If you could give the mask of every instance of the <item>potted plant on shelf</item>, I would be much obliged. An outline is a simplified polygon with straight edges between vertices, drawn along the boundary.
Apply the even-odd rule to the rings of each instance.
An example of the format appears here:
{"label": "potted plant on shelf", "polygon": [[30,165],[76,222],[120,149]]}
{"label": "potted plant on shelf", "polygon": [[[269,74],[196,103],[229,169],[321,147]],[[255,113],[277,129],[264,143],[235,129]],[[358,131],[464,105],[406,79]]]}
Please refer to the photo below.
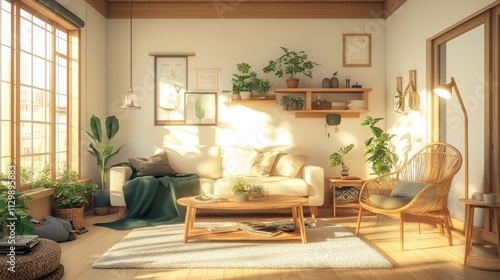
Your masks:
{"label": "potted plant on shelf", "polygon": [[327,103],[326,99],[322,99],[318,97],[317,96],[313,103],[314,106],[312,106],[314,110],[315,109],[320,110],[327,109]]}
{"label": "potted plant on shelf", "polygon": [[38,187],[53,188],[55,192],[54,197],[53,215],[56,217],[66,219],[71,221],[76,229],[80,229],[83,227],[84,205],[88,204],[87,195],[99,187],[95,183],[85,184],[79,179],[77,172],[70,170],[64,170],[61,175],[61,178],[51,180],[50,177],[51,170],[45,167],[38,179],[34,182],[33,187]]}
{"label": "potted plant on shelf", "polygon": [[251,83],[252,79],[256,78],[256,72],[250,71],[251,67],[248,63],[242,62],[236,65],[239,73],[233,74],[232,82],[233,86],[232,90],[234,94],[239,94],[241,99],[250,99],[251,95]]}
{"label": "potted plant on shelf", "polygon": [[334,153],[330,155],[329,162],[329,166],[331,167],[335,167],[339,165],[343,166],[342,167],[341,174],[343,176],[348,176],[349,174],[349,169],[345,164],[344,160],[344,156],[349,152],[351,151],[354,146],[354,144],[350,144],[348,145],[340,148],[339,151]]}
{"label": "potted plant on shelf", "polygon": [[272,89],[272,85],[270,81],[267,79],[263,79],[256,77],[254,77],[251,82],[251,87],[252,91],[254,91],[259,95],[259,99],[266,99],[266,94]]}
{"label": "potted plant on shelf", "polygon": [[[32,217],[25,212],[30,209],[27,207],[26,203],[33,199],[32,197],[26,196],[23,192],[18,192],[13,189],[11,189],[3,184],[0,184],[0,238],[4,236],[15,234],[16,235],[27,235],[34,234],[35,230],[31,220]],[[15,203],[15,208],[13,211],[12,203]]]}
{"label": "potted plant on shelf", "polygon": [[396,135],[385,132],[379,127],[375,126],[377,122],[384,119],[382,118],[374,118],[367,116],[360,126],[369,126],[373,135],[373,136],[365,141],[364,155],[370,156],[365,161],[369,163],[374,175],[378,176],[390,173],[393,167],[398,160],[398,155],[390,150],[390,142]]}
{"label": "potted plant on shelf", "polygon": [[299,79],[296,77],[298,74],[302,74],[312,79],[312,69],[319,64],[308,59],[308,55],[303,51],[298,51],[290,50],[284,47],[280,47],[284,53],[284,54],[274,60],[270,60],[267,66],[263,68],[264,73],[274,72],[277,77],[282,78],[285,74],[288,78],[287,83],[288,88],[298,88]]}
{"label": "potted plant on shelf", "polygon": [[125,162],[109,165],[112,158],[120,152],[124,145],[122,145],[115,150],[115,146],[109,142],[119,132],[119,120],[113,115],[107,117],[105,121],[106,133],[107,142],[104,138],[100,119],[93,114],[90,121],[91,132],[83,129],[92,139],[95,143],[90,143],[88,152],[96,158],[96,162],[100,172],[100,188],[93,192],[93,207],[95,215],[108,215],[110,210],[109,190],[106,190],[107,175],[110,168],[116,166],[127,165],[129,164]]}

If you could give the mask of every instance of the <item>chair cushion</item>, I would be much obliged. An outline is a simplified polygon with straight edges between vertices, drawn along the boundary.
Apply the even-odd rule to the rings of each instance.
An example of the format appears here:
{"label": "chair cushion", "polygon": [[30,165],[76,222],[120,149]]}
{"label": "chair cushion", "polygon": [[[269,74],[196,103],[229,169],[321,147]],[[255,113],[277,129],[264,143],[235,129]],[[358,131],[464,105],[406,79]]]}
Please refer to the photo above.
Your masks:
{"label": "chair cushion", "polygon": [[371,194],[369,197],[370,202],[379,208],[384,209],[396,209],[404,206],[409,203],[412,199],[413,198],[397,197]]}
{"label": "chair cushion", "polygon": [[391,192],[390,196],[395,197],[412,198],[416,196],[422,189],[424,189],[427,184],[423,183],[412,182],[406,181],[401,180],[401,181],[396,182]]}
{"label": "chair cushion", "polygon": [[167,153],[163,151],[148,158],[127,158],[132,167],[137,173],[137,176],[166,176],[175,175],[177,172],[170,166],[168,158]]}

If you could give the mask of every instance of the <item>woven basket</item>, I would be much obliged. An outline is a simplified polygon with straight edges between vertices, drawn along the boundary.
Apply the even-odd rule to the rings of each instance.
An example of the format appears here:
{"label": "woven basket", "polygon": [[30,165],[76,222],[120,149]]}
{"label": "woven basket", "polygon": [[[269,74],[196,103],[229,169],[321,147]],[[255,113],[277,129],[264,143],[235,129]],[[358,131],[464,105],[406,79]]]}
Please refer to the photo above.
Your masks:
{"label": "woven basket", "polygon": [[75,228],[76,229],[80,229],[83,227],[84,207],[79,207],[81,208],[63,209],[53,209],[53,216],[64,219],[70,220],[73,224]]}
{"label": "woven basket", "polygon": [[110,213],[111,207],[109,206],[107,207],[94,207],[93,210],[95,216],[101,216],[108,215]]}

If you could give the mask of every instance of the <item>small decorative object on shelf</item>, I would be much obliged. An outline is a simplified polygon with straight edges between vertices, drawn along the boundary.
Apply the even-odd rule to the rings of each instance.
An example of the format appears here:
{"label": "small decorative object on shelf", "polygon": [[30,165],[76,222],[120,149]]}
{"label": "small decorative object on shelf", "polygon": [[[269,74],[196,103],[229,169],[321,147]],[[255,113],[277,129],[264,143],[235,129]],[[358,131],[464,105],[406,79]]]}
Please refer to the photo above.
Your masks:
{"label": "small decorative object on shelf", "polygon": [[330,78],[331,88],[338,88],[340,87],[339,80],[337,77],[338,71],[337,71],[333,73],[332,74],[332,78]]}

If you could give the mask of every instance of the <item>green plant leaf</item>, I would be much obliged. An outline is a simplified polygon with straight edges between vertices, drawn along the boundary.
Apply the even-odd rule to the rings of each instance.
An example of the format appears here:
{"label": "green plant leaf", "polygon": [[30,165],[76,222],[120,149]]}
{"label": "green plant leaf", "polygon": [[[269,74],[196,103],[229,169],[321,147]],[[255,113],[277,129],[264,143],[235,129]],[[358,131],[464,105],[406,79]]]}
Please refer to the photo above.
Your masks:
{"label": "green plant leaf", "polygon": [[196,99],[195,104],[195,114],[201,124],[201,120],[205,117],[206,109],[206,103],[205,99],[200,96]]}
{"label": "green plant leaf", "polygon": [[112,115],[113,116],[108,116],[106,119],[106,131],[108,140],[111,140],[116,134],[119,130],[119,121],[116,116]]}
{"label": "green plant leaf", "polygon": [[92,115],[90,123],[91,123],[91,129],[93,134],[93,138],[98,142],[101,142],[102,140],[102,131],[100,119],[94,115]]}

